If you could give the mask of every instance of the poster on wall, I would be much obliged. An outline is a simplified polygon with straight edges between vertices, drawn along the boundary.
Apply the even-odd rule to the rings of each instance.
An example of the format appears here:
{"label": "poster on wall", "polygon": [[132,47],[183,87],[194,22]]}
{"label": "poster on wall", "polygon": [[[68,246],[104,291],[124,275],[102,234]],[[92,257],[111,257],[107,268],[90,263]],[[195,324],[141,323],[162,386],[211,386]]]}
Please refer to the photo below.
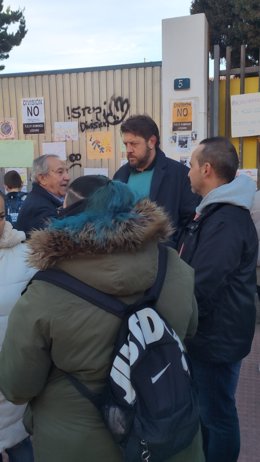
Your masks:
{"label": "poster on wall", "polygon": [[54,125],[54,137],[55,141],[77,141],[78,139],[78,122],[55,122]]}
{"label": "poster on wall", "polygon": [[45,120],[44,107],[44,100],[43,96],[38,98],[22,98],[22,109],[23,131],[24,134],[39,134],[45,132],[45,128],[44,124]]}
{"label": "poster on wall", "polygon": [[172,131],[178,131],[176,132],[183,131],[192,131],[193,114],[192,101],[180,101],[176,102],[173,102],[172,111]]}
{"label": "poster on wall", "polygon": [[0,118],[0,139],[14,139],[16,135],[16,120],[13,118],[4,118],[6,119]]}
{"label": "poster on wall", "polygon": [[103,132],[87,132],[87,155],[88,159],[96,159],[94,160],[103,159],[112,159],[112,154],[113,156],[112,149],[113,143],[112,131],[105,131]]}
{"label": "poster on wall", "polygon": [[178,155],[180,161],[189,167],[190,158],[192,152],[198,144],[198,132],[197,128],[198,122],[198,98],[186,99],[171,101],[170,135],[169,140],[173,148],[173,152]]}
{"label": "poster on wall", "polygon": [[171,144],[173,144],[174,148],[174,152],[175,152],[179,154],[179,158],[181,162],[188,166],[190,165],[190,161],[191,155],[194,149],[197,147],[198,143],[198,136],[197,131],[193,130],[195,131],[189,132],[174,132],[170,139]]}
{"label": "poster on wall", "polygon": [[259,136],[260,134],[260,92],[258,93],[251,93],[231,96],[231,130],[232,138],[240,137]]}
{"label": "poster on wall", "polygon": [[0,167],[26,167],[31,168],[34,157],[34,146],[33,141],[29,140],[0,140]]}
{"label": "poster on wall", "polygon": [[101,175],[109,177],[108,176],[108,168],[84,168],[84,175]]}
{"label": "poster on wall", "polygon": [[42,153],[43,155],[47,154],[51,154],[58,155],[62,160],[66,160],[66,143],[64,142],[45,142],[43,143],[42,144]]}

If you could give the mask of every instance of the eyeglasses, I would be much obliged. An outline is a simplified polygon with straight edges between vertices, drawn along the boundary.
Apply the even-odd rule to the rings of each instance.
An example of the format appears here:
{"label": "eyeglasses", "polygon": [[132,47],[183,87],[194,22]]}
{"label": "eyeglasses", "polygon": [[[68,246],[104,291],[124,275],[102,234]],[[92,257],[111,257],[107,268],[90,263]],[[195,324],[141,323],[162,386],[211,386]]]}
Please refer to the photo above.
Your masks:
{"label": "eyeglasses", "polygon": [[48,174],[53,173],[56,175],[61,176],[65,175],[63,174],[68,174],[69,172],[69,170],[64,168],[60,168],[56,170],[50,170],[49,169]]}

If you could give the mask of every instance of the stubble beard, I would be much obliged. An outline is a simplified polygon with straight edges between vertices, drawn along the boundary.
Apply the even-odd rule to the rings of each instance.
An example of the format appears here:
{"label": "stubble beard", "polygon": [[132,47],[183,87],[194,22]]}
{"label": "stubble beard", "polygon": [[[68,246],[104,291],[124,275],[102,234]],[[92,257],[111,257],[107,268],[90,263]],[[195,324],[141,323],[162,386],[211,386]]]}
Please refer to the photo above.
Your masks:
{"label": "stubble beard", "polygon": [[148,166],[150,165],[151,161],[150,162],[151,155],[151,151],[149,147],[147,146],[145,153],[142,159],[132,159],[128,160],[129,163],[131,167],[133,167],[138,170],[140,170],[144,169]]}

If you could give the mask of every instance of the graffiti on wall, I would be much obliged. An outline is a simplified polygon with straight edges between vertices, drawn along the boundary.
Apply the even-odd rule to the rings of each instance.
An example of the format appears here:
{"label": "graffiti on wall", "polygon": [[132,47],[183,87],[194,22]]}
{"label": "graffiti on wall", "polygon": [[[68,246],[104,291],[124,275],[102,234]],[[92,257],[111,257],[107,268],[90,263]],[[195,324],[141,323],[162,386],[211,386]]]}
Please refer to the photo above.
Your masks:
{"label": "graffiti on wall", "polygon": [[120,96],[116,97],[112,96],[108,102],[104,100],[103,107],[99,106],[81,106],[71,107],[67,106],[67,113],[68,119],[80,119],[81,117],[88,118],[89,115],[92,118],[89,120],[79,121],[79,125],[81,132],[85,132],[87,130],[93,130],[99,128],[113,126],[117,125],[123,122],[130,108],[130,103],[128,98],[124,98]]}
{"label": "graffiti on wall", "polygon": [[70,169],[76,166],[82,167],[81,160],[81,154],[79,153],[71,153],[68,157],[68,158],[71,163],[71,165],[69,166],[69,170]]}

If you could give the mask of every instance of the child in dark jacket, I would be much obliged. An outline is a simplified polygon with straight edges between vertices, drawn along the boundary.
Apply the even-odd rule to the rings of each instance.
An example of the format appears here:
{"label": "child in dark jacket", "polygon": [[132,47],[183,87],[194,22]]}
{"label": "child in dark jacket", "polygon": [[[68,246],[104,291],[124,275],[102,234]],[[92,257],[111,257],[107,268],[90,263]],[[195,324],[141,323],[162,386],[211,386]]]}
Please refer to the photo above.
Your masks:
{"label": "child in dark jacket", "polygon": [[19,211],[28,193],[22,191],[23,182],[18,172],[14,170],[11,170],[6,173],[4,177],[4,182],[6,193],[5,202],[5,206],[6,220],[8,221],[15,227],[17,220]]}

